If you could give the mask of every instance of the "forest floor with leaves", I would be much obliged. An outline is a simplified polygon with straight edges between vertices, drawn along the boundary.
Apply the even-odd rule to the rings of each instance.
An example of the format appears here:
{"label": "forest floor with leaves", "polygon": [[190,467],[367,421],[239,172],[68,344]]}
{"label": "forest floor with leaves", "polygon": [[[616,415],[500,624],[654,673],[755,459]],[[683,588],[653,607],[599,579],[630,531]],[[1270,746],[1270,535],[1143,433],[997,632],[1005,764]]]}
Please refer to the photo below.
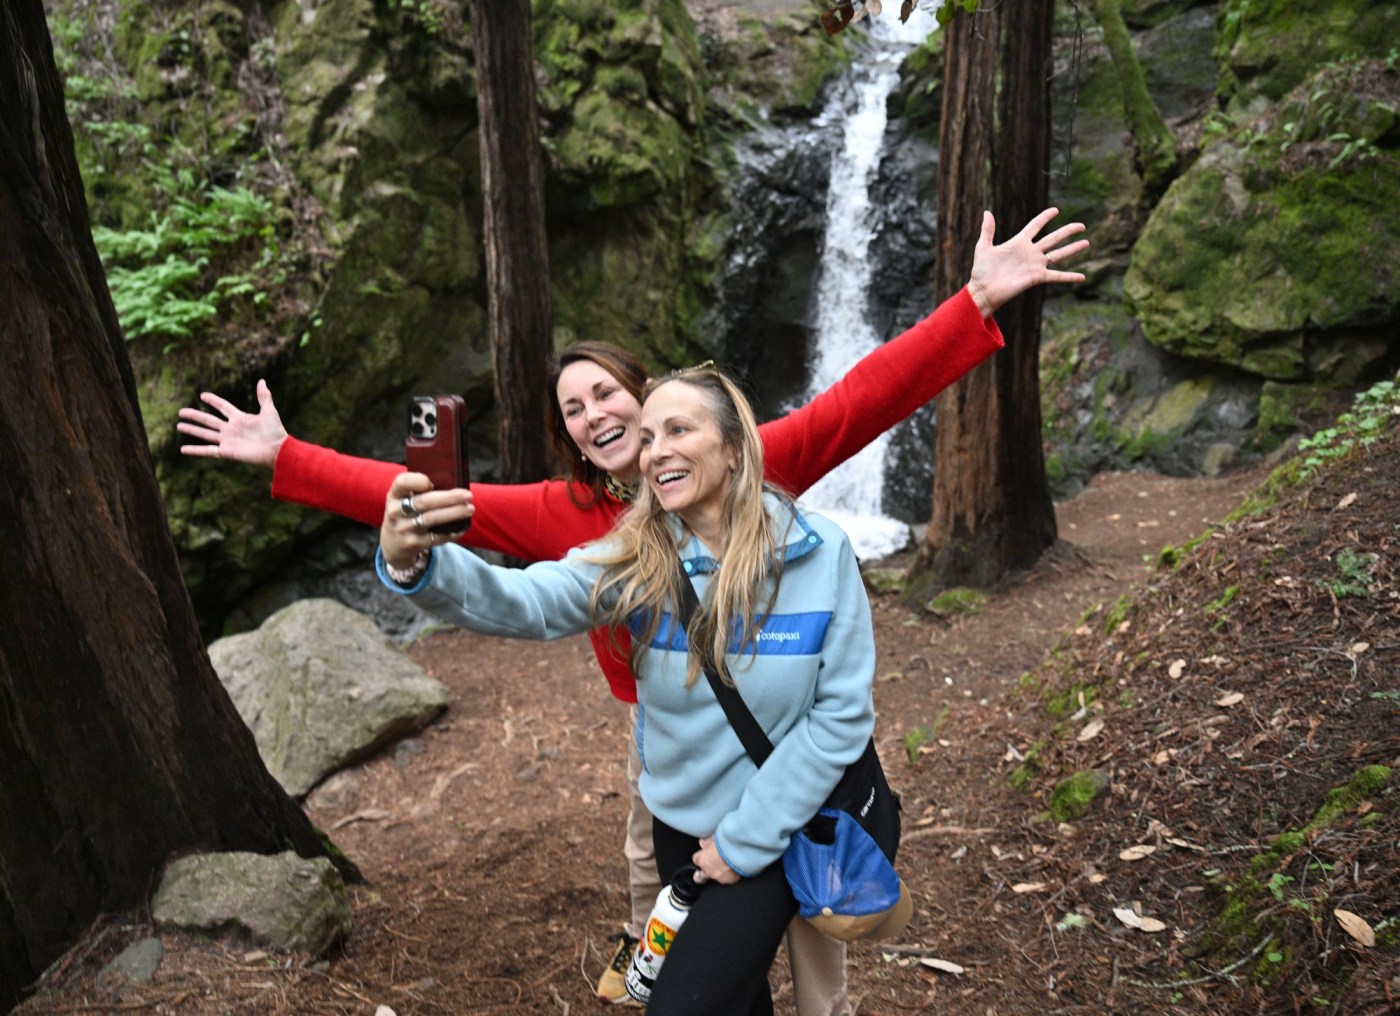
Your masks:
{"label": "forest floor with leaves", "polygon": [[[1210,1013],[1400,1013],[1400,783],[1391,773],[1400,757],[1400,445],[1395,428],[1382,444],[1278,495],[1271,508],[1224,522],[1267,473],[1261,467],[1211,480],[1104,474],[1057,510],[1061,541],[1027,574],[992,594],[981,611],[943,618],[908,608],[892,593],[872,593],[879,655],[877,744],[906,810],[899,865],[917,904],[913,921],[897,941],[851,947],[850,992],[860,1014]],[[603,1013],[592,989],[628,907],[623,858],[625,707],[609,698],[585,640],[519,644],[451,631],[425,637],[410,655],[453,690],[454,705],[437,724],[317,790],[307,810],[368,877],[350,890],[355,931],[329,962],[270,952],[247,941],[153,928],[146,913],[105,916],[51,969],[17,1013],[376,1014]],[[115,983],[97,974],[130,941],[159,935],[165,957],[151,982]],[[1048,819],[1053,789],[1073,773],[1095,773],[1102,789],[1078,818]],[[778,1014],[793,1013],[786,961],[781,952],[771,974]],[[1148,568],[1166,545],[1180,548],[1174,568]]]}

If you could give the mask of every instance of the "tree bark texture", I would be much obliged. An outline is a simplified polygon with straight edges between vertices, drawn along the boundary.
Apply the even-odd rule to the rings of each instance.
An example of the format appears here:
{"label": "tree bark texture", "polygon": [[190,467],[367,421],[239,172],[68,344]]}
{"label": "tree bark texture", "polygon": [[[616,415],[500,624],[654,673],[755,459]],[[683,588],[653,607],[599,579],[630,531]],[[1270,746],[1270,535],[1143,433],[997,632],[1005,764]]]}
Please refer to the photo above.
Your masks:
{"label": "tree bark texture", "polygon": [[95,248],[42,4],[37,0],[9,0],[0,7],[0,342],[4,346],[0,383],[0,825],[0,1011],[7,1011],[31,981],[78,937],[97,915],[142,905],[171,854],[201,849],[275,852],[292,847],[307,857],[325,852],[318,832],[270,775],[209,662],[180,571],[145,441],[132,370]]}
{"label": "tree bark texture", "polygon": [[552,317],[544,214],[543,167],[538,124],[529,3],[515,0],[475,0],[472,10],[476,60],[484,207],[484,236],[499,441],[500,473],[504,482],[523,482],[546,478],[550,467],[544,428],[551,397],[543,383],[552,349]]}
{"label": "tree bark texture", "polygon": [[[1043,291],[1038,288],[1000,308],[997,316],[1007,347],[943,392],[936,403],[935,472],[931,526],[913,567],[917,588],[988,587],[1015,570],[1031,566],[1057,538],[1054,510],[1045,474],[1037,371]],[[1053,0],[1028,0],[1022,3],[986,5],[972,15],[957,13],[947,26],[937,201],[936,294],[940,301],[955,295],[968,276],[984,209],[994,209],[1002,241],[1048,204]]]}

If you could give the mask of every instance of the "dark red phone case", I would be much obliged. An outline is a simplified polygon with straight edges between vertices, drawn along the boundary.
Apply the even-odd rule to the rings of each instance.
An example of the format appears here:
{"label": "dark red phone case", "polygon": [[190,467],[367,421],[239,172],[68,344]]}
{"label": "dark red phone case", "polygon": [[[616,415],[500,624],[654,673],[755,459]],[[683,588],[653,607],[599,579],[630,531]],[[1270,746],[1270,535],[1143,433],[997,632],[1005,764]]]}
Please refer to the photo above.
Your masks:
{"label": "dark red phone case", "polygon": [[[469,481],[469,463],[467,450],[465,401],[459,395],[440,395],[430,397],[418,396],[411,399],[409,405],[409,424],[405,448],[407,469],[428,475],[436,491],[468,487]],[[415,407],[432,401],[436,417],[431,433],[415,434]],[[463,532],[470,524],[470,518],[459,522],[431,528],[435,532],[455,534]],[[423,421],[420,417],[417,422],[421,431]]]}

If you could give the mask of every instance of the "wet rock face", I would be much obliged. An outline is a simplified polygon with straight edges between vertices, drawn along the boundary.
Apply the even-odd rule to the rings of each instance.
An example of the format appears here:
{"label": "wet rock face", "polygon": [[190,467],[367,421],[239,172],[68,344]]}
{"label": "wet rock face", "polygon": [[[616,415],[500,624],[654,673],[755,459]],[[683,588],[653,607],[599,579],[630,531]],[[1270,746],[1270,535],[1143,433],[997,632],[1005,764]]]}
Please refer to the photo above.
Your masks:
{"label": "wet rock face", "polygon": [[705,331],[722,338],[717,355],[729,368],[748,379],[761,417],[769,418],[789,408],[805,389],[815,321],[816,282],[825,223],[825,208],[832,154],[841,137],[836,129],[805,123],[796,126],[755,131],[736,145],[737,167],[731,179],[732,197],[727,259],[718,285],[718,298]]}

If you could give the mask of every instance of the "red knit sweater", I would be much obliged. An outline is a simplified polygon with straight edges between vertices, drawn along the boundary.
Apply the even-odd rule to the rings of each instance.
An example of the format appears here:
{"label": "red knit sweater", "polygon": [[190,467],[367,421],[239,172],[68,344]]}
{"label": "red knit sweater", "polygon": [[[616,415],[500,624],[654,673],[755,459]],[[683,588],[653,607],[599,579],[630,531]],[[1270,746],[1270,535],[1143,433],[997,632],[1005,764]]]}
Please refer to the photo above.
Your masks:
{"label": "red knit sweater", "polygon": [[[1005,344],[994,320],[985,320],[965,288],[918,324],[866,356],[838,382],[804,406],[759,428],[764,447],[765,479],[796,497]],[[570,549],[605,536],[627,506],[607,496],[581,509],[570,497],[568,481],[556,480],[525,484],[470,484],[475,508],[472,525],[459,540],[464,545],[496,551],[528,561],[562,559]],[[288,436],[281,447],[274,468],[272,495],[276,498],[340,514],[377,527],[383,519],[388,488],[405,466],[344,455]],[[615,646],[608,631],[590,632],[598,659],[615,697],[631,704],[636,701],[635,679],[628,664],[625,637]],[[580,487],[574,493],[583,502],[592,492]]]}

